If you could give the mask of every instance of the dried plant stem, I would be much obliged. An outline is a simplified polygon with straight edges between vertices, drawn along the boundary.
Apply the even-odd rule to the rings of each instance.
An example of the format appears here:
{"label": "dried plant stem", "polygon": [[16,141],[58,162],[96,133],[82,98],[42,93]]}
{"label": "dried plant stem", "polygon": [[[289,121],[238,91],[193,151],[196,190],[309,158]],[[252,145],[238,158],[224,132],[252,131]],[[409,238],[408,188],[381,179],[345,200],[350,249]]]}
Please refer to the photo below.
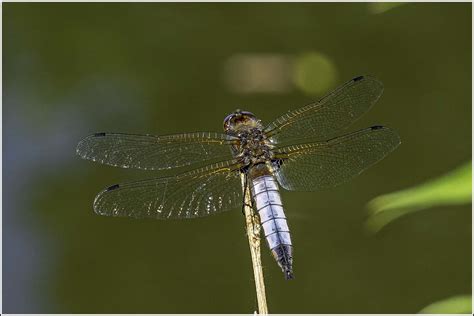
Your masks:
{"label": "dried plant stem", "polygon": [[246,222],[246,228],[250,249],[253,268],[255,283],[258,307],[258,314],[268,314],[263,271],[261,262],[260,247],[260,223],[258,217],[251,206],[252,205],[251,201],[250,188],[248,184],[245,180],[245,175],[242,174],[242,181],[243,191],[245,195],[244,198],[244,210]]}

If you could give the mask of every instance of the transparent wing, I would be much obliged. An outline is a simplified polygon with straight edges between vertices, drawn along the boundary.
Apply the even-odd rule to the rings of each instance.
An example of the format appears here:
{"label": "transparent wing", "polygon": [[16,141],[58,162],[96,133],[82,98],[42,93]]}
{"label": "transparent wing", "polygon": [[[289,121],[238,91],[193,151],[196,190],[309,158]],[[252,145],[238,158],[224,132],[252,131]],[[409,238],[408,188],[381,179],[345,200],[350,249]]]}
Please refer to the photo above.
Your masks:
{"label": "transparent wing", "polygon": [[286,143],[300,139],[309,137],[319,140],[324,140],[335,136],[338,131],[348,126],[369,110],[372,105],[377,101],[382,94],[383,90],[383,86],[381,82],[373,78],[365,76],[361,76],[353,79],[335,90],[317,102],[309,104],[299,109],[287,113],[277,119],[265,128],[266,133],[275,143]]}
{"label": "transparent wing", "polygon": [[163,136],[141,135],[114,133],[97,133],[89,136],[79,142],[76,151],[79,156],[86,159],[117,167],[128,168],[134,168],[148,170],[156,170],[167,169],[177,167],[188,166],[195,163],[217,161],[228,159],[232,158],[230,146],[235,139],[224,134],[207,132],[197,132]]}
{"label": "transparent wing", "polygon": [[375,126],[323,142],[310,143],[285,147],[277,150],[276,157],[283,159],[281,165],[276,168],[275,174],[281,186],[287,190],[304,191],[313,191],[338,185],[351,179],[363,172],[363,171],[383,158],[400,144],[400,138],[396,132],[388,128],[380,126]]}
{"label": "transparent wing", "polygon": [[137,218],[153,218],[157,219],[180,218],[194,218],[232,209],[242,204],[242,189],[238,164],[233,160],[229,160],[198,169],[173,177],[153,179],[111,186],[98,194],[94,202],[94,209],[97,214],[111,216],[125,216]]}

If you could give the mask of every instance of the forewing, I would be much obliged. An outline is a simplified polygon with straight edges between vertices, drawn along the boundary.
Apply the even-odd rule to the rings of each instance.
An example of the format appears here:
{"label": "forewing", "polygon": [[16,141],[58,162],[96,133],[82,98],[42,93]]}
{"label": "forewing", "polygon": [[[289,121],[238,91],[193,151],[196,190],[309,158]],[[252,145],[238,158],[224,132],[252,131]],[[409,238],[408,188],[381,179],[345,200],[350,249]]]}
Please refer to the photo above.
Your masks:
{"label": "forewing", "polygon": [[232,209],[242,204],[242,189],[240,177],[239,166],[236,161],[230,160],[195,170],[173,177],[154,179],[111,186],[98,194],[94,202],[94,209],[97,214],[109,216],[124,216],[138,218],[148,218],[163,219],[174,218],[179,219],[200,217]]}
{"label": "forewing", "polygon": [[363,172],[363,171],[383,158],[400,144],[400,138],[396,132],[388,128],[380,126],[376,126],[323,142],[310,143],[290,146],[277,150],[276,156],[283,159],[280,167],[276,167],[275,173],[280,185],[287,190],[304,191],[313,191],[335,186],[351,179]]}
{"label": "forewing", "polygon": [[274,121],[265,128],[266,135],[270,137],[273,142],[283,144],[303,138],[313,138],[316,140],[325,140],[335,136],[338,131],[348,126],[369,110],[372,105],[377,101],[382,94],[383,90],[383,84],[376,79],[366,76],[361,76],[351,80],[335,90],[317,102],[309,104],[303,107],[285,114]]}
{"label": "forewing", "polygon": [[146,170],[158,170],[186,166],[196,163],[218,161],[232,158],[230,146],[235,139],[224,134],[207,132],[197,132],[163,136],[141,135],[114,133],[97,133],[89,136],[79,142],[76,151],[80,157],[108,165],[125,168],[134,168]]}

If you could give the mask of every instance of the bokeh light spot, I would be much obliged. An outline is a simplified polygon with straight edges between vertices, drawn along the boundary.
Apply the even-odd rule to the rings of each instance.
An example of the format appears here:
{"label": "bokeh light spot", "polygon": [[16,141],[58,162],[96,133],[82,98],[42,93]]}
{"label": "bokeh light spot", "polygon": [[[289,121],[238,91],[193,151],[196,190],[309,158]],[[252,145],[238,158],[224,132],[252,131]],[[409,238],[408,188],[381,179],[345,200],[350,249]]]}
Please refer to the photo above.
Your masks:
{"label": "bokeh light spot", "polygon": [[225,81],[230,91],[237,93],[285,93],[292,89],[291,78],[291,58],[281,54],[238,54],[232,56],[225,62],[224,71]]}
{"label": "bokeh light spot", "polygon": [[319,95],[324,93],[334,85],[337,79],[337,70],[333,62],[327,57],[320,53],[314,52],[310,52],[297,57],[294,64],[294,70],[293,77],[295,85],[304,92],[311,95]]}
{"label": "bokeh light spot", "polygon": [[401,5],[405,3],[387,2],[372,2],[374,3],[369,3],[369,11],[373,14],[378,14],[383,13]]}

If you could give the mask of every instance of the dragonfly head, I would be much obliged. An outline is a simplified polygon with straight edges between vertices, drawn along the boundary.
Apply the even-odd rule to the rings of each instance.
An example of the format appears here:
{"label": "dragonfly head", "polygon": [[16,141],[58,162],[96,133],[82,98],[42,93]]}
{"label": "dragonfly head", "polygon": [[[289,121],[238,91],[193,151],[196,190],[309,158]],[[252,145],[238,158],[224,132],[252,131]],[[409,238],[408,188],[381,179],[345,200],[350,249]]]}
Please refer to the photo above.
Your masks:
{"label": "dragonfly head", "polygon": [[260,120],[257,119],[253,113],[247,111],[243,111],[238,109],[227,116],[224,120],[224,131],[228,133],[237,133],[242,131],[246,131],[250,130],[254,128],[261,128],[262,126]]}

